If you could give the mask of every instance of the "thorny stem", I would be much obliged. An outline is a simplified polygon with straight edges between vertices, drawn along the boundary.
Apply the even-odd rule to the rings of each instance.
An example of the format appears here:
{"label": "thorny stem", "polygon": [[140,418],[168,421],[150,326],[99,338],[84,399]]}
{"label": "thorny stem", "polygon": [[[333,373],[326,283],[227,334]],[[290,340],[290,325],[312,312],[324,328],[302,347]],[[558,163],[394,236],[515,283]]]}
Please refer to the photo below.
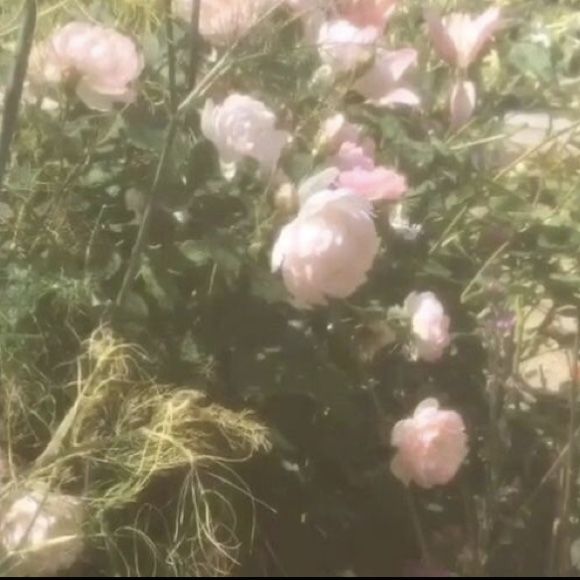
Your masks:
{"label": "thorny stem", "polygon": [[10,160],[10,153],[12,141],[16,130],[19,111],[23,88],[28,67],[28,63],[36,25],[37,13],[36,0],[26,0],[24,21],[20,38],[15,62],[10,81],[7,88],[4,103],[4,112],[0,136],[0,191],[3,184],[5,172]]}

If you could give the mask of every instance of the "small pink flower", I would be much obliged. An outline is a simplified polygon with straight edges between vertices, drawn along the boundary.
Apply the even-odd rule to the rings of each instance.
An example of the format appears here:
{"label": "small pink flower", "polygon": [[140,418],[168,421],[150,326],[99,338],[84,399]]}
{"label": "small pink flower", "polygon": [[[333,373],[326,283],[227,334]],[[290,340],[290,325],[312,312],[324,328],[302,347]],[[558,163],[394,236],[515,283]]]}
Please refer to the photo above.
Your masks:
{"label": "small pink flower", "polygon": [[451,125],[453,129],[458,129],[467,123],[472,116],[476,106],[476,89],[474,83],[467,81],[458,81],[453,85],[450,97],[450,103]]}
{"label": "small pink flower", "polygon": [[318,36],[319,53],[324,64],[328,65],[334,73],[346,73],[354,71],[361,65],[370,60],[373,54],[376,43],[380,35],[380,30],[373,26],[368,26],[361,28],[346,19],[325,21],[320,28]]}
{"label": "small pink flower", "polygon": [[370,170],[359,168],[341,172],[337,182],[338,187],[348,189],[366,198],[373,202],[382,201],[396,202],[401,200],[408,190],[406,179],[404,176],[391,169],[384,167],[375,167]]}
{"label": "small pink flower", "polygon": [[302,308],[326,304],[329,298],[345,298],[351,295],[366,281],[368,272],[372,266],[379,247],[379,241],[372,217],[372,207],[369,201],[347,190],[340,189],[321,191],[307,198],[295,219],[282,229],[274,246],[271,261],[273,271],[281,269],[285,284],[296,306]]}
{"label": "small pink flower", "polygon": [[88,107],[98,110],[110,110],[115,103],[131,103],[135,98],[134,83],[142,72],[144,65],[143,58],[132,40],[113,29],[82,22],[72,22],[59,29],[45,42],[34,49],[30,59],[29,76],[33,90],[65,82],[73,82],[78,96]]}
{"label": "small pink flower", "polygon": [[218,151],[225,177],[231,177],[235,174],[236,166],[243,158],[248,157],[256,160],[265,174],[272,173],[276,167],[283,148],[291,139],[287,132],[276,129],[276,115],[263,103],[246,95],[236,94],[231,94],[220,104],[216,104],[211,100],[206,101],[201,118],[201,129],[204,136],[212,142]]}
{"label": "small pink flower", "polygon": [[[282,2],[282,0],[200,0],[199,29],[201,35],[213,44],[225,44],[236,41],[248,33],[266,13]],[[175,7],[175,13],[188,23],[191,21],[193,0],[177,0]]]}
{"label": "small pink flower", "polygon": [[404,307],[411,320],[411,327],[416,357],[429,362],[434,362],[440,358],[450,343],[450,337],[449,333],[450,319],[446,314],[441,303],[432,292],[418,293],[414,292],[409,295],[405,301]]}
{"label": "small pink flower", "polygon": [[372,140],[366,138],[362,143],[347,141],[342,144],[337,152],[331,160],[331,163],[341,171],[347,171],[358,168],[369,170],[374,169],[375,165],[374,159],[375,147]]}
{"label": "small pink flower", "polygon": [[467,14],[461,13],[454,13],[442,19],[434,9],[427,9],[425,13],[430,35],[436,50],[442,58],[450,64],[466,70],[478,57],[484,48],[490,41],[501,24],[501,12],[499,8],[493,6],[475,18]]}
{"label": "small pink flower", "polygon": [[339,0],[339,11],[341,16],[360,27],[372,26],[382,31],[395,11],[398,0]]}
{"label": "small pink flower", "polygon": [[354,90],[366,98],[367,102],[379,106],[387,106],[399,105],[418,106],[421,102],[416,93],[406,86],[403,77],[409,69],[417,65],[417,50],[407,48],[394,51],[389,51],[382,49],[378,50],[372,66],[354,85]]}
{"label": "small pink flower", "polygon": [[398,450],[391,464],[391,472],[407,486],[412,482],[425,489],[449,483],[455,476],[468,454],[465,425],[461,415],[454,411],[441,410],[437,399],[429,398],[418,404],[412,417],[397,422],[392,431],[391,443]]}

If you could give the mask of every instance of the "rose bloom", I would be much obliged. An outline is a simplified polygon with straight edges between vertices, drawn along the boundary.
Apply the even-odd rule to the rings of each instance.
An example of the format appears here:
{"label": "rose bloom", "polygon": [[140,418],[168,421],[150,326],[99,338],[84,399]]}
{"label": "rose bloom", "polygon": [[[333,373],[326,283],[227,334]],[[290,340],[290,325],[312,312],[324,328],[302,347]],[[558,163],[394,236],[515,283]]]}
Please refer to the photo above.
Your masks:
{"label": "rose bloom", "polygon": [[338,0],[338,8],[340,15],[359,27],[374,26],[382,31],[395,10],[398,0]]}
{"label": "rose bloom", "polygon": [[361,142],[355,142],[347,141],[342,144],[337,152],[330,160],[332,164],[342,171],[347,171],[360,168],[371,170],[375,167],[374,155],[375,153],[375,146],[373,141],[369,139]]}
{"label": "rose bloom", "polygon": [[[282,3],[282,0],[200,0],[199,25],[199,33],[210,42],[214,44],[226,44],[239,39],[247,34],[269,10]],[[175,13],[187,22],[191,22],[192,16],[193,0],[176,0],[175,5]]]}
{"label": "rose bloom", "polygon": [[10,571],[20,576],[51,576],[68,569],[76,562],[84,547],[82,528],[84,517],[82,506],[76,498],[55,493],[32,492],[22,495],[11,503],[3,505],[3,510],[0,516],[0,546],[15,566]]}
{"label": "rose bloom", "polygon": [[409,69],[417,65],[417,53],[415,49],[406,48],[394,51],[378,49],[372,66],[357,81],[354,86],[354,90],[363,96],[368,102],[377,106],[389,106],[400,105],[417,106],[421,103],[418,95],[408,87],[404,80],[405,75]]}
{"label": "rose bloom", "polygon": [[380,35],[380,30],[373,26],[361,28],[344,19],[326,21],[320,28],[318,36],[319,53],[324,64],[328,65],[336,73],[346,73],[351,72],[366,62],[372,57],[376,43]]}
{"label": "rose bloom", "polygon": [[467,69],[479,56],[484,48],[489,42],[501,24],[501,12],[499,8],[491,7],[476,18],[464,13],[454,13],[442,19],[434,9],[426,9],[425,16],[427,21],[429,32],[435,48],[441,57],[449,63],[462,69]]}
{"label": "rose bloom", "polygon": [[326,304],[329,298],[346,298],[355,292],[367,279],[367,274],[373,263],[379,247],[379,240],[372,217],[372,207],[369,201],[347,189],[321,191],[307,198],[301,208],[296,218],[281,230],[272,252],[272,271],[281,269],[285,284],[296,306],[302,308]]}
{"label": "rose bloom", "polygon": [[337,183],[338,187],[349,189],[358,194],[373,202],[383,201],[396,202],[400,201],[408,191],[406,178],[402,175],[391,169],[382,166],[378,166],[371,169],[357,168],[341,172],[338,178]]}
{"label": "rose bloom", "polygon": [[374,158],[374,143],[370,140],[361,140],[361,143],[346,141],[341,145],[337,153],[331,158],[331,162],[339,171],[335,183],[338,188],[347,189],[373,202],[384,201],[396,202],[401,200],[408,191],[406,178],[392,169],[382,166],[376,166]]}
{"label": "rose bloom", "polygon": [[409,295],[405,301],[404,307],[411,320],[411,327],[414,343],[415,353],[418,358],[430,362],[438,360],[450,343],[449,327],[450,319],[446,315],[441,303],[432,292],[418,293],[414,292]]}
{"label": "rose bloom", "polygon": [[71,22],[56,31],[47,41],[35,47],[31,55],[29,70],[29,78],[33,91],[49,86],[69,82],[73,83],[78,96],[89,108],[106,111],[111,109],[115,103],[132,103],[135,98],[134,84],[144,68],[144,59],[132,40],[113,29],[82,22]]}
{"label": "rose bloom", "polygon": [[449,483],[456,475],[468,452],[465,425],[461,415],[454,411],[441,410],[437,399],[429,398],[420,403],[415,410],[412,417],[397,422],[392,431],[391,444],[398,450],[391,464],[391,472],[406,486],[413,482],[424,489]]}
{"label": "rose bloom", "polygon": [[220,104],[216,104],[211,100],[206,101],[201,118],[201,130],[205,137],[213,143],[219,154],[225,177],[231,177],[235,174],[236,164],[246,157],[252,158],[256,160],[264,173],[271,174],[276,167],[283,148],[291,139],[287,132],[276,129],[276,115],[263,103],[246,95],[236,94],[231,94]]}

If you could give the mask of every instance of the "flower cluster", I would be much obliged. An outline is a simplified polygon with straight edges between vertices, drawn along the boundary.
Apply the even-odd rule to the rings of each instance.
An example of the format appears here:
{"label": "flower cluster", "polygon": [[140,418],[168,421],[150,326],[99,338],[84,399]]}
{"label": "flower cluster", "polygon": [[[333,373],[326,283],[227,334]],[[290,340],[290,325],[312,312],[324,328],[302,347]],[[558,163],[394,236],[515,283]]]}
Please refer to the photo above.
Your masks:
{"label": "flower cluster", "polygon": [[[283,281],[292,305],[305,310],[352,297],[372,275],[373,266],[381,252],[382,233],[376,216],[383,212],[390,216],[390,228],[410,241],[416,238],[422,226],[410,224],[405,212],[414,176],[402,173],[409,168],[389,156],[370,128],[348,120],[358,118],[349,109],[324,107],[326,117],[306,137],[291,128],[286,116],[282,124],[277,115],[280,105],[241,84],[200,91],[200,135],[217,150],[223,177],[232,180],[246,159],[257,167],[256,176],[265,189],[273,184],[279,187],[277,201],[284,205],[287,222],[279,227],[271,247],[271,268]],[[278,9],[302,21],[305,39],[320,70],[328,71],[327,77],[372,110],[403,106],[411,118],[424,103],[408,77],[419,64],[416,48],[391,46],[385,34],[399,0],[200,0],[199,30],[214,55],[233,46],[272,12]],[[46,88],[65,87],[92,110],[106,111],[136,101],[137,83],[146,65],[140,49],[132,39],[111,28],[87,22],[69,22],[33,49],[29,69],[29,86],[35,94],[43,95]],[[71,566],[82,551],[82,511],[77,500],[54,494],[44,497],[34,493],[21,496],[5,507],[0,520],[0,543],[7,554],[16,558],[24,572],[51,574]],[[412,416],[396,423],[390,440],[397,451],[390,469],[406,486],[413,482],[424,489],[449,483],[456,475],[468,453],[465,423],[458,412],[441,409],[436,398],[420,402]],[[425,21],[435,49],[441,58],[454,69],[455,79],[450,91],[451,124],[455,129],[464,125],[474,114],[477,90],[468,73],[501,25],[500,10],[492,7],[476,18],[461,13],[443,17],[430,8],[425,11]],[[443,358],[451,346],[451,321],[439,297],[430,292],[410,292],[401,309],[406,326],[405,351],[413,361],[433,364]],[[316,164],[309,173],[290,180],[286,156],[301,142]],[[174,10],[186,29],[192,23],[193,0],[175,0]]]}

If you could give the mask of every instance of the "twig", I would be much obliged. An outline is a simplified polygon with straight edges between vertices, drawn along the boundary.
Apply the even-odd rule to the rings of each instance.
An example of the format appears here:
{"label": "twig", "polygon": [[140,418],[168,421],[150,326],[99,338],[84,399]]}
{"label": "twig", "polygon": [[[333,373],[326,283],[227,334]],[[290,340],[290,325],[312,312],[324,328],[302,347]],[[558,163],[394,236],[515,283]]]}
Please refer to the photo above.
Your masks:
{"label": "twig", "polygon": [[136,240],[132,250],[127,269],[119,292],[115,304],[119,309],[123,306],[140,266],[141,256],[147,242],[150,228],[152,215],[155,204],[162,190],[161,186],[174,140],[177,131],[178,117],[174,116],[170,122],[166,134],[162,153],[157,167],[155,176],[150,195],[144,210]]}
{"label": "twig", "polygon": [[4,103],[4,112],[0,137],[0,191],[3,184],[5,172],[10,160],[11,146],[16,129],[23,87],[25,81],[30,53],[32,46],[37,16],[36,0],[26,0],[24,20],[21,33],[15,62],[11,78],[6,93]]}
{"label": "twig", "polygon": [[530,157],[543,148],[557,141],[561,137],[568,133],[571,133],[580,127],[580,120],[557,132],[549,138],[528,150],[523,153],[512,162],[502,169],[494,176],[493,181],[497,181],[510,172],[515,167],[523,161]]}
{"label": "twig", "polygon": [[148,241],[152,215],[158,198],[162,191],[162,185],[178,126],[178,99],[175,75],[176,65],[176,59],[172,20],[171,1],[166,0],[165,21],[166,25],[169,77],[170,87],[169,85],[171,118],[166,133],[162,152],[157,166],[156,172],[149,197],[143,213],[137,236],[129,260],[128,266],[115,302],[116,308],[122,308],[140,267],[142,254]]}
{"label": "twig", "polygon": [[428,565],[432,563],[432,559],[418,513],[412,489],[407,489],[405,494],[412,522],[419,546],[422,558],[424,564]]}
{"label": "twig", "polygon": [[168,50],[168,70],[170,101],[170,109],[173,116],[176,112],[178,103],[176,73],[175,42],[172,18],[172,4],[171,0],[164,0],[162,3],[164,7],[165,14],[164,15],[166,35],[166,39]]}
{"label": "twig", "polygon": [[580,344],[580,313],[577,308],[576,318],[577,326],[571,370],[571,382],[569,398],[570,411],[568,433],[568,449],[567,460],[564,473],[562,505],[559,518],[560,524],[558,532],[559,548],[559,570],[561,577],[569,574],[570,560],[569,540],[570,518],[570,511],[572,504],[574,486],[576,485],[576,421],[576,410],[579,381],[578,361]]}
{"label": "twig", "polygon": [[199,32],[200,12],[200,8],[201,4],[200,0],[193,0],[192,5],[190,35],[189,73],[188,78],[188,90],[192,91],[196,83],[200,60],[200,41],[201,41]]}
{"label": "twig", "polygon": [[507,240],[498,247],[484,263],[463,291],[460,297],[461,303],[465,304],[470,296],[470,291],[480,279],[481,277],[486,271],[493,263],[507,248],[511,244],[512,240]]}

